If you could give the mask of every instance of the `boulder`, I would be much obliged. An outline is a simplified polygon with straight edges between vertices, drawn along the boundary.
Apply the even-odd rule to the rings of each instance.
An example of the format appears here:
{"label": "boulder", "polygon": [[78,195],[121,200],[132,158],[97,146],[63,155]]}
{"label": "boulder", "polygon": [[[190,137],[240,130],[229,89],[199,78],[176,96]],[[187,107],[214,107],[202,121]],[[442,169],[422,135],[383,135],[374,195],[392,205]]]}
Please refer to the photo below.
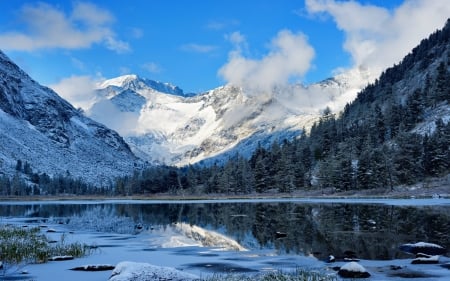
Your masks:
{"label": "boulder", "polygon": [[278,231],[276,232],[275,233],[275,238],[278,239],[287,237],[287,233]]}
{"label": "boulder", "polygon": [[413,259],[411,263],[414,264],[435,264],[439,263],[439,255],[434,255],[418,254],[415,259]]}
{"label": "boulder", "polygon": [[332,263],[336,261],[336,259],[333,255],[329,255],[326,260],[327,263]]}
{"label": "boulder", "polygon": [[86,265],[72,268],[69,270],[78,271],[103,271],[112,270],[116,267],[114,265],[104,264],[98,264],[94,265]]}
{"label": "boulder", "polygon": [[339,269],[338,274],[340,276],[344,278],[367,278],[371,276],[370,274],[363,266],[356,262],[350,262],[345,264]]}
{"label": "boulder", "polygon": [[354,254],[348,255],[348,253],[344,253],[344,256],[337,256],[337,257],[333,255],[329,255],[325,261],[325,262],[330,263],[339,261],[350,262],[355,261],[353,262],[358,262],[361,260],[357,258],[356,259],[356,254]]}
{"label": "boulder", "polygon": [[161,280],[182,281],[186,281],[197,280],[200,278],[198,276],[183,272],[174,268],[157,266],[151,264],[145,263],[138,263],[134,262],[124,261],[117,264],[112,273],[108,281],[126,281],[137,280],[144,281]]}
{"label": "boulder", "polygon": [[416,242],[418,243],[410,244],[411,243],[400,245],[399,249],[404,252],[417,255],[418,253],[422,253],[428,255],[442,255],[446,253],[447,251],[445,248],[439,245],[431,243],[421,242]]}
{"label": "boulder", "polygon": [[49,258],[49,261],[60,261],[73,260],[74,258],[74,257],[70,255],[65,255],[67,256],[54,256]]}

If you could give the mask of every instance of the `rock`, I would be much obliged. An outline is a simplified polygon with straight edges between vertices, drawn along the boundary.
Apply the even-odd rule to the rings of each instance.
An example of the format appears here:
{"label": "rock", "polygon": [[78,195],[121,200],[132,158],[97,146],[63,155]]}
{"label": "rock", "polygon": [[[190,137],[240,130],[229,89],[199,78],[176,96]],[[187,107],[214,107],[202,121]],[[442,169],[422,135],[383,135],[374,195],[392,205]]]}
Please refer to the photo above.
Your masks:
{"label": "rock", "polygon": [[86,265],[72,268],[69,270],[78,271],[103,271],[112,270],[116,267],[114,265],[104,264],[99,264],[95,265]]}
{"label": "rock", "polygon": [[418,242],[414,244],[404,244],[399,247],[400,250],[409,253],[417,255],[418,253],[422,253],[428,255],[442,255],[448,252],[447,251],[444,247],[443,247],[439,245],[431,243],[422,242]]}
{"label": "rock", "polygon": [[424,270],[415,270],[407,267],[403,267],[399,269],[394,269],[388,272],[387,273],[387,277],[399,278],[408,279],[412,279],[412,280],[420,278],[429,278],[429,279],[426,280],[433,280],[435,279],[430,279],[438,276],[422,271]]}
{"label": "rock", "polygon": [[348,262],[355,261],[353,262],[358,262],[361,260],[357,258],[356,257],[356,253],[355,253],[351,251],[345,251],[344,254],[344,256],[339,256],[329,255],[325,261],[325,262],[330,263],[340,261]]}
{"label": "rock", "polygon": [[67,256],[54,256],[49,258],[49,261],[60,261],[73,260],[74,258],[74,257],[70,255],[65,255]]}
{"label": "rock", "polygon": [[367,278],[371,276],[369,272],[361,265],[356,262],[350,262],[345,264],[339,269],[338,274],[339,275],[344,278]]}
{"label": "rock", "polygon": [[395,265],[390,265],[390,269],[395,271],[396,270],[400,270],[404,267],[401,266]]}
{"label": "rock", "polygon": [[331,263],[336,261],[336,259],[333,255],[329,255],[327,259],[326,260],[327,263]]}
{"label": "rock", "polygon": [[276,233],[275,231],[275,237],[276,239],[283,238],[287,237],[287,233],[277,231]]}
{"label": "rock", "polygon": [[439,263],[439,255],[432,255],[418,254],[416,258],[412,260],[411,264],[435,264]]}
{"label": "rock", "polygon": [[183,281],[197,280],[200,278],[198,276],[183,272],[178,270],[174,268],[157,266],[151,264],[145,263],[138,263],[134,262],[124,261],[117,264],[112,273],[108,281],[127,281],[136,280],[145,281],[160,280]]}

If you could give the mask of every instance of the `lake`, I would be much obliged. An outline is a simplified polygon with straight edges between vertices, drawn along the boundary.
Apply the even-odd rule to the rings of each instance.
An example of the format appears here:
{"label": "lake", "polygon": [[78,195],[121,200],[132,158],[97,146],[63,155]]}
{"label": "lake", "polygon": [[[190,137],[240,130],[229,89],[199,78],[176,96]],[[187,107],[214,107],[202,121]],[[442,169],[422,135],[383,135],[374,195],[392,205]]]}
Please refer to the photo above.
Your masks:
{"label": "lake", "polygon": [[[72,275],[75,280],[83,276],[84,281],[93,280],[107,280],[109,273],[74,273],[67,268],[90,263],[116,263],[125,260],[147,262],[157,265],[174,267],[201,275],[231,272],[249,274],[256,272],[275,270],[294,270],[298,268],[307,268],[334,274],[332,267],[343,264],[345,258],[359,259],[372,275],[371,280],[402,280],[416,272],[415,280],[448,280],[450,272],[446,267],[450,259],[442,256],[438,265],[413,265],[409,262],[415,257],[398,250],[403,243],[430,242],[450,249],[450,199],[410,199],[406,200],[344,199],[327,200],[311,199],[278,199],[271,200],[135,201],[131,200],[97,201],[6,202],[0,203],[0,224],[11,223],[22,225],[54,228],[56,232],[48,234],[56,239],[64,233],[70,241],[79,241],[94,245],[98,250],[93,255],[71,261],[27,266],[29,273],[21,279],[47,280],[46,274]],[[329,255],[335,256],[339,261],[332,264],[325,262]]]}

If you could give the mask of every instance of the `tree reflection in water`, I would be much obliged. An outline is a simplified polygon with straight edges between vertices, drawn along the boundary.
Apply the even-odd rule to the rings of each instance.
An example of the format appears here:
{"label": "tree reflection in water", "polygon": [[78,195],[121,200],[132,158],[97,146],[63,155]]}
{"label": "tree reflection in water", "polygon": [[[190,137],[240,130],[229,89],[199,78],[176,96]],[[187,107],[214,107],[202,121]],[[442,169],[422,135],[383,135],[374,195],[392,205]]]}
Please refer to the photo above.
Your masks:
{"label": "tree reflection in water", "polygon": [[[0,217],[23,217],[45,219],[62,219],[69,223],[84,223],[79,218],[97,218],[94,224],[97,228],[107,224],[109,231],[120,231],[114,229],[114,221],[120,222],[121,231],[127,231],[127,222],[131,226],[129,231],[135,230],[132,226],[141,224],[149,229],[156,227],[165,227],[177,222],[182,222],[217,231],[229,236],[248,249],[274,249],[281,253],[312,255],[324,260],[330,253],[338,258],[353,255],[360,259],[383,260],[408,257],[397,248],[402,244],[423,241],[439,244],[448,249],[450,245],[450,207],[442,206],[395,206],[379,204],[274,202],[193,203],[172,204],[168,203],[123,203],[122,202],[87,204],[80,203],[30,204],[7,204],[0,208]],[[276,235],[277,231],[284,235]],[[90,225],[84,225],[85,229]]]}

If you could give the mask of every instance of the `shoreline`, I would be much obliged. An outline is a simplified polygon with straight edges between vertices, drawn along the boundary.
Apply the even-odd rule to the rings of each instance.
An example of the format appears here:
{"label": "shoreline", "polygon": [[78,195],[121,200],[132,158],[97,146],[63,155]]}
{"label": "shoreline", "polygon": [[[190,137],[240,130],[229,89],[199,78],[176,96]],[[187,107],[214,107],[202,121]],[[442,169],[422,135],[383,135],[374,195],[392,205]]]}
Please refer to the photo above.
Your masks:
{"label": "shoreline", "polygon": [[166,194],[166,193],[146,195],[115,196],[95,195],[75,195],[71,194],[63,195],[8,196],[0,196],[0,202],[29,201],[71,201],[75,200],[82,201],[106,201],[110,200],[119,201],[133,200],[138,201],[152,200],[165,201],[177,201],[228,200],[258,200],[281,199],[403,199],[450,198],[450,186],[444,186],[432,188],[404,188],[386,192],[381,192],[377,189],[367,190],[357,190],[336,192],[329,188],[327,189],[304,191],[297,191],[290,193],[263,193],[241,194]]}
{"label": "shoreline", "polygon": [[273,199],[370,199],[408,199],[431,198],[450,198],[450,175],[441,178],[437,178],[407,186],[396,186],[391,189],[387,188],[365,189],[342,191],[337,190],[333,188],[318,188],[307,190],[297,190],[290,193],[279,193],[275,191],[262,193],[238,194],[217,193],[215,194],[191,194],[183,190],[175,194],[166,193],[144,194],[124,196],[90,195],[76,195],[72,194],[60,195],[44,195],[22,196],[0,196],[0,202],[5,201],[64,201],[77,200],[81,201],[116,200],[137,200],[184,201],[207,200],[236,200],[240,199],[244,200]]}

